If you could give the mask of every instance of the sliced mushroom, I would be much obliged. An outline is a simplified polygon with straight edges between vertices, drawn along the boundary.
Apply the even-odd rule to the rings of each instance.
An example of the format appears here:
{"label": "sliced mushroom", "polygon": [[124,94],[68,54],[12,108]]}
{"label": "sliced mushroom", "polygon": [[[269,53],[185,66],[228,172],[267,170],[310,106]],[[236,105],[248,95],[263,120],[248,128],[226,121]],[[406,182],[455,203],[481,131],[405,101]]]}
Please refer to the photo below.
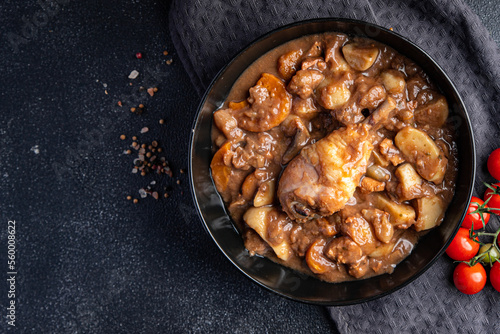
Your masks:
{"label": "sliced mushroom", "polygon": [[379,53],[379,48],[373,45],[363,45],[355,42],[343,46],[342,51],[345,59],[350,66],[354,69],[360,71],[365,71],[373,65],[376,60]]}

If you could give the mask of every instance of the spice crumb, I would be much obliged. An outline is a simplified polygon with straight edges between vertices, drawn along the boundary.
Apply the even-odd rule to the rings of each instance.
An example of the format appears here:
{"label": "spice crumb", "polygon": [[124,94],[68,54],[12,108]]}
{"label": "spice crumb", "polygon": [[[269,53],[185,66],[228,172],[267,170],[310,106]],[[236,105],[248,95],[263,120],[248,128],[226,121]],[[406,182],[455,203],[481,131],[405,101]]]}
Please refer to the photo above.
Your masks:
{"label": "spice crumb", "polygon": [[153,192],[152,194],[153,198],[156,198],[154,199],[158,200],[158,196],[159,197],[157,192]]}
{"label": "spice crumb", "polygon": [[131,113],[132,112],[135,112],[137,110],[135,109],[137,108],[134,107],[130,108]]}
{"label": "spice crumb", "polygon": [[166,61],[166,63],[167,65],[171,65],[173,61],[174,60],[170,59]]}
{"label": "spice crumb", "polygon": [[169,196],[168,192],[167,194],[166,192],[164,195],[164,198],[168,198]]}
{"label": "spice crumb", "polygon": [[131,200],[132,198],[130,195],[126,197],[127,200]]}
{"label": "spice crumb", "polygon": [[123,133],[120,137],[121,140],[125,140],[126,138],[126,137]]}
{"label": "spice crumb", "polygon": [[117,103],[118,106],[122,107],[122,103],[123,102],[119,101]]}
{"label": "spice crumb", "polygon": [[138,77],[139,73],[138,71],[134,70],[129,74],[128,78],[131,79],[136,79]]}
{"label": "spice crumb", "polygon": [[134,140],[137,140],[137,138],[138,137],[134,136],[133,135],[132,140],[136,141]]}
{"label": "spice crumb", "polygon": [[139,104],[139,108],[142,109],[144,108],[144,104]]}
{"label": "spice crumb", "polygon": [[138,199],[134,198],[136,199],[133,199],[133,203],[136,204],[138,203]]}
{"label": "spice crumb", "polygon": [[165,123],[164,119],[160,119],[159,122],[159,124],[164,124]]}
{"label": "spice crumb", "polygon": [[152,88],[148,88],[147,90],[148,94],[152,97],[154,96],[154,89]]}
{"label": "spice crumb", "polygon": [[182,183],[180,182],[182,181],[178,180],[175,182],[179,185]]}
{"label": "spice crumb", "polygon": [[168,51],[164,50],[166,51],[163,51],[163,55],[165,55],[165,56],[169,54]]}

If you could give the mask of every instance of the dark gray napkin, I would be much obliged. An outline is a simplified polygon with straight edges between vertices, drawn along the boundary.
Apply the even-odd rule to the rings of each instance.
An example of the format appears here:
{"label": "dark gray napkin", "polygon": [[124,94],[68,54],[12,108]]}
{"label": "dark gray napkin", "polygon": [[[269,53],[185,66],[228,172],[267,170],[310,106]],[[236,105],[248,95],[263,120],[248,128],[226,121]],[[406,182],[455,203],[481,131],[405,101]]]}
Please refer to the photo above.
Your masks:
{"label": "dark gray napkin", "polygon": [[[486,169],[485,161],[492,150],[500,146],[500,116],[496,111],[500,104],[500,54],[496,45],[479,19],[461,0],[408,1],[404,3],[397,0],[345,1],[310,0],[259,1],[253,0],[183,0],[173,2],[170,13],[170,31],[178,53],[196,89],[201,95],[215,75],[238,51],[260,35],[283,25],[310,18],[335,17],[358,19],[370,22],[389,28],[408,38],[428,52],[442,67],[456,85],[467,107],[474,129],[477,153],[476,195],[482,195],[484,190],[483,181],[493,182]],[[472,333],[500,333],[500,295],[488,284],[482,292],[473,296],[463,295],[454,288],[451,278],[454,266],[449,258],[443,256],[422,276],[407,286],[390,295],[371,302],[345,307],[333,307],[328,310],[342,333]],[[489,225],[490,230],[498,228],[498,222],[494,217]]]}

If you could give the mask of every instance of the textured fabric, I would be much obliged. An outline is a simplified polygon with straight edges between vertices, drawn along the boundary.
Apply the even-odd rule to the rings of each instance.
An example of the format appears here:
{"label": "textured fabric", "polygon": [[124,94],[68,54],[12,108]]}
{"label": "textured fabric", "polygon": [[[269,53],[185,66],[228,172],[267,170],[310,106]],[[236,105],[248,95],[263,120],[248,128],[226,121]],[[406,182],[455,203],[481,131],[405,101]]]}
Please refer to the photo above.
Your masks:
{"label": "textured fabric", "polygon": [[[500,56],[498,48],[476,15],[460,0],[409,1],[385,0],[363,1],[289,0],[277,2],[246,0],[184,0],[174,1],[170,13],[170,29],[175,46],[194,85],[200,94],[205,90],[219,69],[242,48],[262,34],[283,25],[305,19],[325,17],[339,17],[363,20],[390,28],[408,38],[428,52],[442,67],[456,85],[466,105],[473,125],[477,152],[476,196],[482,194],[485,188],[481,183],[493,181],[486,170],[485,161],[490,152],[500,145],[500,116],[496,111],[500,103]],[[497,317],[500,310],[500,295],[488,284],[482,292],[474,296],[463,295],[454,288],[452,281],[453,262],[444,255],[430,269],[414,282],[390,295],[371,302],[350,306],[329,308],[330,313],[342,333],[472,333],[500,333],[500,322]],[[497,218],[493,218],[489,225],[490,230],[499,226]]]}

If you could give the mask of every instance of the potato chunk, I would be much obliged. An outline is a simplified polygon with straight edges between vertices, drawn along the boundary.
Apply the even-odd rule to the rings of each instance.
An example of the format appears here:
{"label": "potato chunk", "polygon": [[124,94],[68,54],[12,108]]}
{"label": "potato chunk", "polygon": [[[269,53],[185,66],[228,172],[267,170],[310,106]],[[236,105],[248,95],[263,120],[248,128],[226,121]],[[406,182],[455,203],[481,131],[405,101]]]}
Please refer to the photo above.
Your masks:
{"label": "potato chunk", "polygon": [[412,206],[404,204],[400,204],[393,201],[386,197],[385,195],[377,194],[377,199],[376,203],[378,208],[389,213],[390,217],[389,218],[390,222],[397,228],[407,228],[415,223],[416,213]]}
{"label": "potato chunk", "polygon": [[405,127],[396,134],[395,139],[395,144],[403,154],[408,161],[416,165],[416,170],[423,178],[436,184],[442,183],[445,174],[448,161],[441,149],[436,144],[429,135],[422,131],[413,127]]}
{"label": "potato chunk", "polygon": [[434,196],[430,197],[424,197],[417,200],[418,216],[417,220],[414,226],[416,231],[421,231],[425,230],[430,229],[439,225],[442,221],[444,217],[445,205],[442,199],[438,196]]}
{"label": "potato chunk", "polygon": [[270,218],[272,211],[277,209],[270,207],[263,207],[257,208],[253,207],[246,211],[243,217],[246,224],[258,233],[261,238],[270,245],[273,250],[278,258],[285,261],[290,257],[292,251],[288,242],[284,240],[280,243],[276,245],[271,243],[268,236],[268,226]]}
{"label": "potato chunk", "polygon": [[414,199],[422,196],[423,191],[421,186],[423,182],[422,178],[419,175],[412,166],[411,164],[405,163],[397,168],[395,172],[396,177],[399,179],[400,183],[398,186],[398,190],[400,197],[400,199],[404,201]]}
{"label": "potato chunk", "polygon": [[276,183],[275,179],[272,179],[261,184],[258,189],[256,195],[255,195],[253,203],[255,207],[261,207],[263,206],[272,204],[274,200],[275,188],[275,183]]}
{"label": "potato chunk", "polygon": [[354,69],[360,71],[364,71],[371,67],[374,63],[379,53],[379,49],[373,45],[361,45],[357,43],[350,43],[342,47],[342,51],[345,59],[350,66]]}
{"label": "potato chunk", "polygon": [[344,104],[351,98],[351,93],[344,80],[339,82],[334,82],[320,89],[320,101],[322,106],[328,109],[335,109],[340,107]]}
{"label": "potato chunk", "polygon": [[400,72],[396,70],[389,70],[382,73],[381,76],[382,82],[386,90],[391,94],[400,94],[404,93],[406,86],[404,75]]}

